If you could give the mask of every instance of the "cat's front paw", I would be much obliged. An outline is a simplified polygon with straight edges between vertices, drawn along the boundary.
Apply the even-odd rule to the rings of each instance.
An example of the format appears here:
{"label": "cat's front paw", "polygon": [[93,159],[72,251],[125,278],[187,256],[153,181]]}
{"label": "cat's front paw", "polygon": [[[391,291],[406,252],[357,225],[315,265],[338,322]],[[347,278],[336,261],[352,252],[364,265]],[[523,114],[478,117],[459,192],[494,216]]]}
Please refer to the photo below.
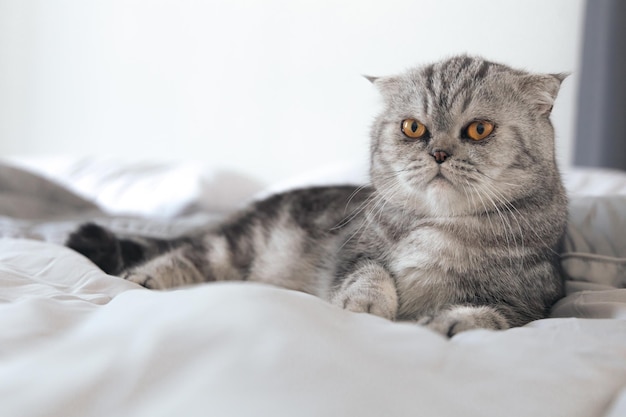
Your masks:
{"label": "cat's front paw", "polygon": [[423,317],[417,323],[423,325],[448,337],[452,337],[457,334],[463,331],[482,328],[485,329],[499,330],[506,329],[510,327],[508,322],[504,316],[494,308],[486,306],[455,306],[440,311],[435,314]]}
{"label": "cat's front paw", "polygon": [[332,303],[347,310],[355,312],[373,314],[391,320],[396,319],[398,308],[398,297],[394,281],[386,271],[381,267],[377,265],[368,265],[369,266],[357,270],[345,278],[343,283],[339,289],[334,295],[331,300]]}

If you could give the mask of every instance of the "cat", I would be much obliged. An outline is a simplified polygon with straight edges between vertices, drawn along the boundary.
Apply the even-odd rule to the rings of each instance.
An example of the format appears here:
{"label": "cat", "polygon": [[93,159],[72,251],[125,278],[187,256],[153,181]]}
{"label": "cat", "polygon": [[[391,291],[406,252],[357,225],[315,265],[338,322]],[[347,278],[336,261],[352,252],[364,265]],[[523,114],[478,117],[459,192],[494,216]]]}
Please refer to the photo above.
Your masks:
{"label": "cat", "polygon": [[414,68],[393,77],[367,77],[382,93],[384,108],[371,128],[370,185],[321,187],[284,192],[259,201],[210,230],[171,241],[134,237],[120,237],[93,223],[83,225],[68,238],[67,245],[90,258],[105,271],[150,288],[160,289],[211,281],[245,280],[266,283],[313,294],[349,311],[370,313],[392,320],[417,322],[449,337],[470,329],[506,329],[548,316],[552,304],[564,295],[559,256],[567,215],[567,200],[555,159],[554,132],[549,116],[565,74],[534,74],[476,57],[463,55]]}

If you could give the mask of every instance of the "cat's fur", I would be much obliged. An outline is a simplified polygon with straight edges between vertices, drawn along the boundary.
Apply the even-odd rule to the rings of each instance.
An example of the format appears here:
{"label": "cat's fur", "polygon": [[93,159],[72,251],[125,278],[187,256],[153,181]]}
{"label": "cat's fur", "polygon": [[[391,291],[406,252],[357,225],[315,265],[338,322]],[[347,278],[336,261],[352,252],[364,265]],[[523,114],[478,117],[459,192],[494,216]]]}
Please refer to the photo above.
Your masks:
{"label": "cat's fur", "polygon": [[[268,283],[313,294],[351,311],[372,313],[393,320],[417,321],[449,336],[471,328],[504,329],[544,317],[563,291],[558,252],[565,228],[567,201],[555,161],[553,128],[548,118],[564,75],[532,74],[470,56],[458,56],[392,77],[370,78],[385,98],[385,108],[373,125],[371,136],[371,185],[364,187],[334,187],[303,189],[276,195],[255,204],[209,232],[169,242],[137,238],[119,238],[94,223],[82,227],[69,238],[68,245],[91,258],[106,271],[150,288],[167,288],[206,281],[245,280]],[[462,132],[474,120],[488,120],[496,126],[491,136],[474,142]],[[416,119],[425,125],[429,133],[420,139],[409,139],[400,129],[404,119]]]}

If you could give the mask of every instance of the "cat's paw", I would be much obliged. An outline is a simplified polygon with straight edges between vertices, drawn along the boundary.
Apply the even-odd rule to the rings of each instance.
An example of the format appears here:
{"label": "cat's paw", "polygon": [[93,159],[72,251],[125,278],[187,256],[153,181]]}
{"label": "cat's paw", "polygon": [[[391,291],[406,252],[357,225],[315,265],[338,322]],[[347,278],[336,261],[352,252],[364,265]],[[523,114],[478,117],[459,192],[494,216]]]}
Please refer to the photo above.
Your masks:
{"label": "cat's paw", "polygon": [[417,323],[423,325],[448,337],[452,337],[457,334],[463,331],[482,328],[485,329],[500,330],[510,328],[509,324],[505,317],[495,309],[487,306],[455,306],[441,311],[433,315],[422,317]]}
{"label": "cat's paw", "polygon": [[122,277],[130,281],[138,284],[150,289],[164,289],[182,286],[206,281],[205,277],[188,256],[186,255],[185,248],[179,248],[158,256],[136,267],[129,269]]}
{"label": "cat's paw", "polygon": [[122,275],[122,278],[142,286],[149,289],[161,289],[165,288],[158,276],[139,271],[132,271],[132,270]]}
{"label": "cat's paw", "polygon": [[66,246],[82,254],[88,258],[106,273],[115,275],[120,272],[123,266],[119,241],[115,235],[105,228],[93,223],[86,223],[70,234],[66,242]]}
{"label": "cat's paw", "polygon": [[359,269],[347,277],[341,287],[334,295],[332,299],[332,303],[345,309],[354,312],[373,314],[393,321],[396,318],[398,309],[398,298],[395,283],[386,271],[379,266],[375,265]]}

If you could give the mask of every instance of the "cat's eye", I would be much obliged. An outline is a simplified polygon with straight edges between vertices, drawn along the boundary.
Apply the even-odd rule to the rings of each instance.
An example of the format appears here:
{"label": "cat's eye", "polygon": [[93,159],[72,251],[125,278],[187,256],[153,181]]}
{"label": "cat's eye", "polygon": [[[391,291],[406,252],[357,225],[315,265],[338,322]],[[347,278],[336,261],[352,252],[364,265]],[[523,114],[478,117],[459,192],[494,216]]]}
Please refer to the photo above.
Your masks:
{"label": "cat's eye", "polygon": [[463,135],[475,141],[479,141],[484,139],[492,133],[494,129],[494,124],[488,121],[484,120],[478,120],[471,123],[465,128]]}
{"label": "cat's eye", "polygon": [[401,129],[404,134],[408,137],[413,139],[417,139],[421,138],[425,136],[427,132],[425,125],[414,119],[406,119],[402,121]]}

